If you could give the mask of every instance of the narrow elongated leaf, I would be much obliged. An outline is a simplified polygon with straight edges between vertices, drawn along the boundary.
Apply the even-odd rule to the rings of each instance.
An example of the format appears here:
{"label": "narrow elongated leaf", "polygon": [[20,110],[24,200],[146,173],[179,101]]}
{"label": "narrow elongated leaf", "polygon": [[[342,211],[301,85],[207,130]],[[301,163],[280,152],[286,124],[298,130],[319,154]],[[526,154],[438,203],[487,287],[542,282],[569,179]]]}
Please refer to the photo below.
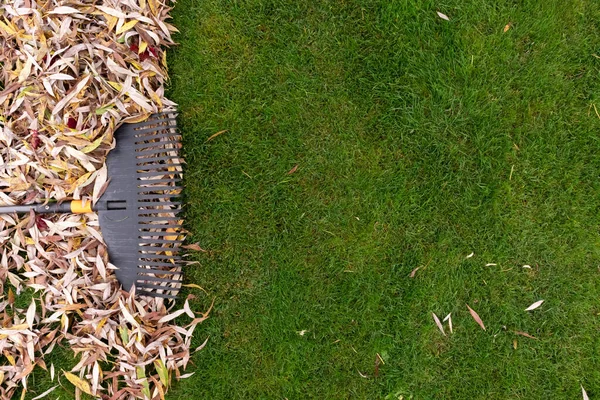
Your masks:
{"label": "narrow elongated leaf", "polygon": [[65,371],[63,372],[66,378],[76,387],[85,393],[92,395],[92,392],[89,383],[83,379],[74,374]]}
{"label": "narrow elongated leaf", "polygon": [[545,300],[540,300],[536,302],[535,302],[525,309],[525,311],[531,311],[536,309],[540,307],[544,301]]}
{"label": "narrow elongated leaf", "polygon": [[440,18],[445,20],[448,21],[450,20],[448,16],[443,13],[442,13],[438,11],[437,14]]}
{"label": "narrow elongated leaf", "polygon": [[443,335],[446,336],[443,326],[436,314],[432,312],[432,315],[435,322],[437,326]]}
{"label": "narrow elongated leaf", "polygon": [[468,305],[466,305],[472,317],[483,330],[486,330],[486,328],[482,320],[479,316],[477,312],[475,311],[467,304]]}

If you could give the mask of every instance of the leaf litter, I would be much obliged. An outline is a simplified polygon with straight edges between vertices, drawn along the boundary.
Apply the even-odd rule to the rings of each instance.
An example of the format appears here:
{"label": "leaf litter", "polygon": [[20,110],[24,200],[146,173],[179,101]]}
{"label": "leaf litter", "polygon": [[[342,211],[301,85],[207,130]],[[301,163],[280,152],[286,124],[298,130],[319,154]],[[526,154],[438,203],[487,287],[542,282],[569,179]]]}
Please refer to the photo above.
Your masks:
{"label": "leaf litter", "polygon": [[[163,96],[168,74],[165,48],[175,44],[170,36],[177,30],[167,22],[171,6],[158,0],[105,0],[59,1],[5,0],[0,7],[0,109],[0,205],[20,205],[77,199],[96,202],[108,185],[105,157],[116,145],[113,133],[123,123],[145,121],[152,113],[175,111],[176,104]],[[183,310],[174,310],[175,304],[157,298],[139,297],[122,290],[112,271],[119,266],[110,264],[96,214],[60,214],[39,216],[32,213],[25,215],[0,215],[0,319],[0,349],[6,363],[0,366],[0,399],[23,397],[29,392],[28,377],[38,367],[48,369],[43,359],[57,344],[68,344],[78,364],[69,371],[55,371],[73,384],[76,399],[84,392],[98,398],[125,399],[164,399],[173,378],[181,379],[192,375],[184,372],[190,360],[192,337],[196,326],[208,318],[208,313],[194,313],[186,300]],[[25,308],[18,307],[14,300],[27,290],[33,292],[32,302]],[[187,323],[175,323],[184,313]],[[52,392],[52,388],[36,396],[40,398]],[[54,365],[50,365],[50,376],[54,379]]]}

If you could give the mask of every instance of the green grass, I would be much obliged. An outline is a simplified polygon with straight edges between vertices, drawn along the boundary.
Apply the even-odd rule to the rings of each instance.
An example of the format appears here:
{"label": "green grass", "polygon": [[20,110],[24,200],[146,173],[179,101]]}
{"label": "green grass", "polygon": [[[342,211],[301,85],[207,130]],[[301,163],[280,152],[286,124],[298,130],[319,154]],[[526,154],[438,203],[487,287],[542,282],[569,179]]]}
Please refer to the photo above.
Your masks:
{"label": "green grass", "polygon": [[[600,122],[593,105],[600,106],[600,7],[592,0],[505,1],[329,0],[179,0],[173,12],[179,46],[170,52],[171,98],[179,103],[187,168],[186,189],[189,238],[210,252],[197,254],[198,265],[189,268],[187,279],[209,290],[211,296],[199,295],[193,306],[204,310],[216,298],[211,318],[195,331],[197,345],[210,335],[208,346],[192,358],[194,376],[177,384],[170,394],[173,399],[520,399],[581,398],[581,384],[592,398],[600,395],[600,180]],[[432,320],[432,311],[442,317],[452,311],[454,334],[443,337]],[[488,328],[483,332],[468,314],[467,303],[478,312]],[[541,308],[528,314],[524,309],[538,299],[546,300]],[[538,337],[537,341],[513,334],[516,329]],[[386,361],[374,373],[377,353]],[[221,129],[228,131],[207,143],[207,138]],[[450,16],[449,23],[436,16],[438,10]],[[421,266],[413,280],[409,272]]]}

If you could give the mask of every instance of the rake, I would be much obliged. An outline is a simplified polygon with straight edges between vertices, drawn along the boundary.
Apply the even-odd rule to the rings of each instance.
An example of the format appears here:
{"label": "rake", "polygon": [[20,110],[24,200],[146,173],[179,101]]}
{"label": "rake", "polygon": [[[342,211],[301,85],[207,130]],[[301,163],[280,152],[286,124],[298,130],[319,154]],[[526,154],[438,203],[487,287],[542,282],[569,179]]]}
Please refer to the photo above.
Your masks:
{"label": "rake", "polygon": [[180,288],[183,272],[180,265],[181,258],[177,254],[183,239],[181,233],[183,227],[178,215],[181,211],[180,199],[183,161],[180,157],[181,137],[176,128],[176,116],[172,113],[153,114],[145,123],[124,124],[115,131],[114,135],[117,145],[107,156],[106,161],[109,180],[107,188],[95,205],[76,200],[59,203],[22,205],[0,207],[0,214],[33,212],[40,213],[82,213],[97,212],[103,237],[107,247],[110,262],[117,267],[114,273],[124,289],[128,291],[134,286],[138,295],[175,299]]}

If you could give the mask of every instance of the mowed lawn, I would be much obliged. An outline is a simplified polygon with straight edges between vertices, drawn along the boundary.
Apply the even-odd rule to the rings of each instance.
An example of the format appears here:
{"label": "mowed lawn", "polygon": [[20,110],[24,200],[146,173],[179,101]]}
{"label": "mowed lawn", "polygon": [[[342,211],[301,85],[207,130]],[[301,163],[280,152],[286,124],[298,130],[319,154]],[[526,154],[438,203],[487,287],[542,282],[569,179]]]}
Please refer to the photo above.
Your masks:
{"label": "mowed lawn", "polygon": [[[439,2],[410,0],[177,0],[173,14],[180,45],[169,52],[171,83],[169,96],[179,104],[187,163],[186,188],[188,238],[206,250],[192,256],[200,263],[189,267],[186,280],[206,288],[209,294],[192,288],[194,308],[204,310],[215,300],[211,318],[196,329],[196,345],[210,337],[206,347],[192,357],[194,376],[175,385],[169,396],[177,399],[581,399],[581,384],[592,399],[600,396],[600,6],[593,0],[448,0]],[[431,312],[442,318],[452,312],[453,334],[444,322],[445,337],[436,326]],[[467,304],[481,316],[485,331],[471,318]],[[533,312],[524,310],[539,299],[545,302]]]}

